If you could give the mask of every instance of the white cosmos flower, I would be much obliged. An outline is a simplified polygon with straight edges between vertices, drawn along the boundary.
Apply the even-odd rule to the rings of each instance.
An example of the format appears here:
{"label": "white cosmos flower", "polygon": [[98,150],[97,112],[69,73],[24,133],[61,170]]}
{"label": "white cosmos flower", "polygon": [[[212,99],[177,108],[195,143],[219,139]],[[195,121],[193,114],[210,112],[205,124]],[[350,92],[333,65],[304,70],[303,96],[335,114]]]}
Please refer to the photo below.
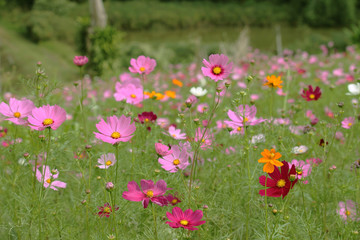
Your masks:
{"label": "white cosmos flower", "polygon": [[292,150],[292,153],[299,155],[300,154],[306,153],[308,149],[309,148],[303,145],[300,146],[296,147],[295,146]]}
{"label": "white cosmos flower", "polygon": [[347,95],[359,95],[360,93],[360,83],[355,83],[357,84],[349,84],[348,86],[348,90],[350,92],[345,94]]}
{"label": "white cosmos flower", "polygon": [[251,140],[252,145],[253,144],[256,144],[261,142],[265,142],[265,135],[263,134],[260,134],[253,136]]}
{"label": "white cosmos flower", "polygon": [[197,97],[199,97],[204,96],[207,92],[207,90],[200,87],[193,87],[190,89],[190,93]]}

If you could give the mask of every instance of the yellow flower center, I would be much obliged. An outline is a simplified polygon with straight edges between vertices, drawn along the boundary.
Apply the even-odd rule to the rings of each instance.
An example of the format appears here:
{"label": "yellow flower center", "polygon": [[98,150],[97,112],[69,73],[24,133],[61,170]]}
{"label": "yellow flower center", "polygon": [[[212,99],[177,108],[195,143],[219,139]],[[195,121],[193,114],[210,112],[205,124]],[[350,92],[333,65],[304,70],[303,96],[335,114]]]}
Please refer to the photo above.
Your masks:
{"label": "yellow flower center", "polygon": [[277,182],[276,186],[277,184],[277,187],[281,188],[285,186],[286,183],[285,180],[281,179]]}
{"label": "yellow flower center", "polygon": [[16,112],[13,114],[15,118],[20,118],[21,115],[20,112]]}
{"label": "yellow flower center", "polygon": [[104,208],[103,212],[108,213],[110,213],[111,212],[109,207],[104,207]]}
{"label": "yellow flower center", "polygon": [[111,135],[111,136],[113,139],[117,139],[121,137],[121,134],[118,132],[113,132]]}
{"label": "yellow flower center", "polygon": [[51,183],[51,179],[50,178],[45,181],[49,184]]}
{"label": "yellow flower center", "polygon": [[180,223],[181,225],[186,226],[188,225],[188,221],[186,220],[181,220]]}
{"label": "yellow flower center", "polygon": [[349,210],[348,210],[344,213],[348,216],[351,214]]}
{"label": "yellow flower center", "polygon": [[48,118],[49,119],[45,119],[43,122],[43,125],[46,126],[53,124],[54,122],[52,119]]}
{"label": "yellow flower center", "polygon": [[270,153],[270,158],[273,159],[275,155],[274,153]]}
{"label": "yellow flower center", "polygon": [[352,126],[352,123],[348,123],[348,126]]}
{"label": "yellow flower center", "polygon": [[136,95],[135,94],[131,94],[130,97],[132,98],[136,98]]}
{"label": "yellow flower center", "polygon": [[240,132],[241,131],[241,127],[238,127],[237,130],[238,131]]}
{"label": "yellow flower center", "polygon": [[314,94],[310,94],[309,98],[310,96],[310,99],[314,99],[315,97],[315,95]]}
{"label": "yellow flower center", "polygon": [[176,137],[176,134],[172,134],[172,137]]}
{"label": "yellow flower center", "polygon": [[140,71],[143,72],[145,71],[145,67],[140,67]]}
{"label": "yellow flower center", "polygon": [[205,141],[205,139],[204,139],[201,140],[203,144]]}
{"label": "yellow flower center", "polygon": [[152,198],[154,194],[152,190],[148,190],[146,194],[146,196],[151,198],[151,196]]}
{"label": "yellow flower center", "polygon": [[248,122],[250,120],[246,117],[245,116],[244,122]]}
{"label": "yellow flower center", "polygon": [[174,199],[170,202],[173,204],[177,203],[177,199]]}
{"label": "yellow flower center", "polygon": [[112,161],[109,160],[108,162],[107,160],[105,164],[108,166],[112,164]]}
{"label": "yellow flower center", "polygon": [[222,71],[222,69],[221,68],[217,66],[218,67],[214,67],[212,70],[215,75],[219,75]]}
{"label": "yellow flower center", "polygon": [[180,163],[179,159],[175,159],[173,162],[174,165],[179,165]]}
{"label": "yellow flower center", "polygon": [[145,122],[149,122],[149,119],[147,118],[146,117]]}
{"label": "yellow flower center", "polygon": [[302,175],[302,171],[297,171],[298,176],[299,175]]}

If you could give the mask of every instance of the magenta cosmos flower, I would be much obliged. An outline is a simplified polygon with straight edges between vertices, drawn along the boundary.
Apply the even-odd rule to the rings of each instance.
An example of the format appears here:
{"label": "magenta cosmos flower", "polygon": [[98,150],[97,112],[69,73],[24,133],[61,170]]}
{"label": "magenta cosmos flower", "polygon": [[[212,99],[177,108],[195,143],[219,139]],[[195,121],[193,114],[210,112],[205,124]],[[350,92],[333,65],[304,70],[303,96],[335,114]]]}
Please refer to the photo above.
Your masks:
{"label": "magenta cosmos flower", "polygon": [[167,221],[166,224],[173,228],[179,228],[181,227],[192,231],[195,230],[199,230],[193,226],[198,226],[206,223],[206,221],[201,221],[201,220],[203,216],[203,211],[199,210],[194,211],[190,209],[187,209],[184,213],[179,207],[175,207],[172,209],[172,213],[168,212],[166,214],[167,218],[171,221]]}
{"label": "magenta cosmos flower", "polygon": [[96,166],[101,169],[106,169],[110,167],[110,166],[114,166],[115,162],[116,164],[116,159],[115,154],[111,153],[107,153],[109,154],[105,154],[101,155],[99,159],[98,158],[98,163],[101,164]]}
{"label": "magenta cosmos flower", "polygon": [[44,184],[45,189],[46,188],[50,187],[52,189],[56,191],[58,191],[57,187],[58,188],[66,188],[66,183],[60,181],[54,180],[57,179],[59,174],[57,169],[50,170],[49,166],[43,166],[42,169],[43,169],[41,173],[38,168],[37,170],[36,168],[36,177],[39,182]]}
{"label": "magenta cosmos flower", "polygon": [[64,109],[56,105],[52,106],[48,105],[46,105],[39,108],[34,108],[32,111],[31,115],[28,116],[28,121],[30,124],[29,126],[33,129],[40,131],[44,130],[46,128],[50,128],[54,130],[56,130],[66,119],[66,113]]}
{"label": "magenta cosmos flower", "polygon": [[186,133],[181,133],[181,129],[176,129],[174,126],[170,126],[168,130],[168,133],[163,133],[170,136],[177,140],[187,139],[186,138]]}
{"label": "magenta cosmos flower", "polygon": [[9,105],[3,102],[0,105],[0,113],[9,118],[5,119],[12,122],[15,124],[19,125],[23,125],[27,123],[27,121],[23,118],[26,118],[32,111],[35,107],[35,106],[32,101],[26,99],[22,100],[18,100],[14,98],[10,98],[9,103]]}
{"label": "magenta cosmos flower", "polygon": [[123,114],[122,116],[118,118],[118,117],[114,115],[115,116],[108,117],[106,123],[102,118],[101,120],[97,125],[96,123],[96,127],[100,133],[94,132],[96,138],[108,143],[112,144],[116,144],[120,142],[126,142],[130,140],[133,136],[132,134],[136,131],[135,123],[130,124],[131,122],[131,117],[125,117]]}
{"label": "magenta cosmos flower", "polygon": [[205,59],[203,59],[203,64],[206,66],[201,68],[203,75],[209,77],[215,81],[216,82],[219,80],[223,80],[228,77],[232,69],[233,64],[231,61],[228,65],[228,58],[226,55],[222,54],[221,55],[217,54],[213,54],[209,56],[209,62]]}
{"label": "magenta cosmos flower", "polygon": [[155,143],[155,147],[156,153],[160,156],[166,156],[173,153],[174,152],[170,149],[169,151],[169,146],[165,145],[161,143]]}
{"label": "magenta cosmos flower", "polygon": [[166,192],[166,191],[171,189],[167,187],[167,183],[163,180],[159,180],[154,186],[154,182],[151,180],[143,180],[145,179],[141,180],[141,191],[138,185],[135,181],[132,181],[128,183],[128,191],[124,191],[122,195],[124,199],[131,201],[142,202],[144,208],[147,208],[150,201],[158,205],[163,206],[167,205],[168,203],[167,199],[163,196]]}
{"label": "magenta cosmos flower", "polygon": [[339,202],[339,208],[341,208],[337,210],[337,213],[342,217],[344,221],[347,221],[349,217],[352,221],[356,221],[360,220],[360,218],[357,218],[357,214],[358,215],[356,210],[357,208],[356,204],[352,201],[351,200],[347,200],[345,204],[345,202]]}
{"label": "magenta cosmos flower", "polygon": [[345,118],[341,123],[343,128],[348,129],[350,129],[354,123],[355,122],[355,118],[353,117],[347,117],[349,118]]}
{"label": "magenta cosmos flower", "polygon": [[152,72],[156,66],[156,60],[149,58],[151,57],[140,56],[136,59],[132,58],[130,62],[131,66],[129,67],[129,71],[133,73],[146,74],[146,75]]}
{"label": "magenta cosmos flower", "polygon": [[199,128],[196,131],[195,138],[195,142],[200,142],[200,145],[201,149],[205,150],[206,149],[211,148],[212,142],[214,138],[214,135],[209,133],[209,131],[210,130],[206,129],[207,130]]}
{"label": "magenta cosmos flower", "polygon": [[149,98],[149,96],[143,94],[143,88],[141,87],[136,87],[135,85],[131,84],[127,84],[121,87],[116,87],[116,92],[114,93],[114,97],[116,101],[119,101],[126,100],[126,104],[127,103],[135,105],[140,103],[145,99]]}
{"label": "magenta cosmos flower", "polygon": [[73,60],[74,64],[78,66],[82,66],[84,65],[88,62],[88,58],[85,56],[75,56]]}
{"label": "magenta cosmos flower", "polygon": [[168,155],[158,159],[158,162],[162,165],[161,167],[167,171],[172,172],[177,172],[179,168],[180,169],[184,170],[190,164],[188,161],[189,155],[185,148],[184,147],[181,151],[179,147],[180,146],[174,145],[171,147],[172,153]]}
{"label": "magenta cosmos flower", "polygon": [[[101,206],[97,208],[99,209],[98,216],[101,217],[105,217],[109,218],[111,213],[113,212],[112,208],[109,203],[105,203],[104,206]],[[120,208],[116,206],[115,207],[115,211],[116,211]]]}
{"label": "magenta cosmos flower", "polygon": [[246,126],[251,126],[256,125],[265,121],[267,120],[265,119],[259,118],[259,119],[255,117],[257,110],[255,106],[251,106],[251,107],[247,105],[243,106],[244,105],[240,105],[237,109],[237,111],[235,112],[231,110],[228,111],[228,117],[233,121],[224,121],[227,125],[233,128],[236,128]]}

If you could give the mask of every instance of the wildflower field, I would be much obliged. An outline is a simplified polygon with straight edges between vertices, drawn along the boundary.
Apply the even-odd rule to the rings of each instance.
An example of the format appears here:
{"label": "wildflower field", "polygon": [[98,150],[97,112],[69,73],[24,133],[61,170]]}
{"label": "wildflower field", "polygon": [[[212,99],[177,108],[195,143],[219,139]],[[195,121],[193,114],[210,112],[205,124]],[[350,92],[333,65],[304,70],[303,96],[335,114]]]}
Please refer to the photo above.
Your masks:
{"label": "wildflower field", "polygon": [[282,56],[272,56],[253,50],[237,62],[222,53],[203,56],[203,61],[185,65],[176,65],[162,71],[155,59],[145,56],[136,56],[129,60],[129,69],[110,79],[89,78],[85,68],[89,58],[77,55],[73,60],[79,71],[79,77],[68,84],[54,82],[44,63],[37,63],[34,77],[24,82],[26,93],[8,92],[1,96],[0,148],[1,210],[0,239],[157,239],[161,240],[180,239],[359,239],[360,202],[359,109],[360,88],[358,67],[360,55],[352,45],[343,52],[337,52],[330,44],[321,46],[322,54],[312,55],[306,52],[285,50]]}

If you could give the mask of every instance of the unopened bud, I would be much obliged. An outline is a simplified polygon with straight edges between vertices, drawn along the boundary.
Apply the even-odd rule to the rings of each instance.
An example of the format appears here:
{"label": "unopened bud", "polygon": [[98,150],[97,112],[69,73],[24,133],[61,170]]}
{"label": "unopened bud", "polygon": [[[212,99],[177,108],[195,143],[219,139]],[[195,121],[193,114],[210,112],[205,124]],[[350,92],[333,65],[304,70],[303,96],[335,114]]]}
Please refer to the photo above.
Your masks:
{"label": "unopened bud", "polygon": [[296,180],[296,174],[290,174],[290,178],[289,176],[290,181],[292,181],[292,182]]}
{"label": "unopened bud", "polygon": [[91,149],[92,147],[92,145],[89,145],[89,144],[85,146],[85,149]]}
{"label": "unopened bud", "polygon": [[231,81],[226,81],[224,84],[226,88],[229,88],[231,84]]}
{"label": "unopened bud", "polygon": [[96,180],[97,178],[97,180],[101,180],[101,176],[97,176]]}
{"label": "unopened bud", "polygon": [[344,106],[344,102],[339,102],[337,103],[338,107],[342,108]]}
{"label": "unopened bud", "polygon": [[22,155],[26,158],[29,157],[30,154],[29,153],[25,153]]}
{"label": "unopened bud", "polygon": [[273,209],[272,212],[275,216],[278,212],[278,210],[277,209]]}
{"label": "unopened bud", "polygon": [[86,189],[85,192],[86,194],[90,194],[91,193],[90,189]]}
{"label": "unopened bud", "polygon": [[106,185],[106,190],[111,191],[113,190],[115,186],[114,185],[112,182],[107,182]]}

